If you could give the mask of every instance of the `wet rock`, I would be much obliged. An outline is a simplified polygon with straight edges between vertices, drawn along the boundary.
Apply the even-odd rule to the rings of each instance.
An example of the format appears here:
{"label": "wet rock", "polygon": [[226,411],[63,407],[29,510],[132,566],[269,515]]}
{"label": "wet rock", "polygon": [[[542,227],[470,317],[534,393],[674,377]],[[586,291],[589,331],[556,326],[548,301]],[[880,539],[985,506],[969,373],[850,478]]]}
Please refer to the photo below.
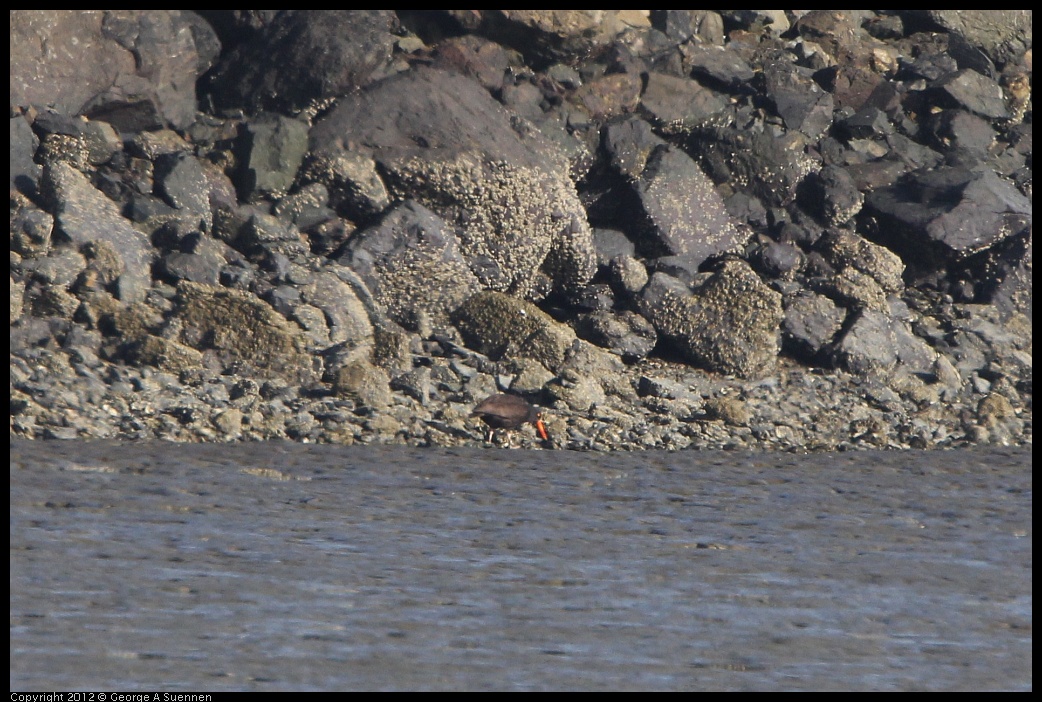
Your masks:
{"label": "wet rock", "polygon": [[932,371],[937,356],[922,340],[913,336],[902,323],[874,310],[863,309],[855,313],[843,332],[828,351],[831,359],[837,366],[857,375],[883,375],[893,370],[899,363],[911,372],[926,374]]}

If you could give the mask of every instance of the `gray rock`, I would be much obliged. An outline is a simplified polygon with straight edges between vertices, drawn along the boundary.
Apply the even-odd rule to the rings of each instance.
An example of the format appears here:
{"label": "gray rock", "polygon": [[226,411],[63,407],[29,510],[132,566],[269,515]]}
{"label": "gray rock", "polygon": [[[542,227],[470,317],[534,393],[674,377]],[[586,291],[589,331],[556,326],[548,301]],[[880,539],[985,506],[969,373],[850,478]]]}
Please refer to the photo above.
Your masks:
{"label": "gray rock", "polygon": [[897,365],[898,359],[896,351],[897,342],[892,322],[886,315],[876,310],[864,309],[855,313],[852,321],[828,351],[834,365],[857,375],[877,375],[888,373]]}
{"label": "gray rock", "polygon": [[652,152],[635,186],[643,216],[639,228],[641,236],[637,246],[652,255],[684,255],[690,258],[694,268],[709,257],[737,249],[747,237],[739,232],[731,220],[722,199],[711,182],[693,160],[680,150],[667,145]]}
{"label": "gray rock", "polygon": [[812,79],[811,71],[799,67],[787,61],[771,61],[764,69],[765,90],[769,98],[773,100],[777,112],[790,130],[797,130],[812,138],[818,138],[831,126],[833,115],[833,96],[825,91]]}
{"label": "gray rock", "polygon": [[805,291],[785,299],[785,314],[781,325],[783,345],[787,352],[807,362],[814,362],[818,359],[840,330],[847,313],[826,296]]}
{"label": "gray rock", "polygon": [[239,185],[243,200],[250,200],[259,195],[283,196],[294,182],[307,150],[308,140],[308,125],[298,120],[272,114],[263,118],[247,121],[241,141],[241,150],[243,161]]}
{"label": "gray rock", "polygon": [[578,316],[575,326],[578,335],[596,345],[602,347],[619,356],[626,362],[634,362],[647,356],[655,347],[658,337],[653,326],[646,319],[632,312],[626,311],[615,313],[608,310],[599,310]]}
{"label": "gray rock", "polygon": [[537,132],[513,118],[474,82],[454,74],[422,69],[404,73],[381,82],[364,91],[343,98],[310,132],[312,159],[308,167],[308,178],[326,183],[332,192],[338,185],[336,164],[352,141],[372,151],[397,199],[415,198],[461,231],[460,249],[483,286],[522,296],[534,294],[540,271],[550,275],[555,286],[564,289],[579,287],[593,275],[595,262],[589,225],[568,175],[568,167],[563,155]]}
{"label": "gray rock", "polygon": [[640,178],[651,154],[656,148],[667,145],[665,141],[655,134],[649,123],[634,116],[623,121],[610,124],[605,128],[604,146],[614,169],[623,176],[632,179]]}
{"label": "gray rock", "polygon": [[211,231],[213,223],[213,216],[210,208],[209,193],[209,182],[199,161],[192,155],[182,152],[161,156],[156,162],[155,177],[158,192],[171,207],[185,211],[205,231]]}
{"label": "gray rock", "polygon": [[690,151],[697,156],[702,167],[715,182],[727,181],[757,197],[770,206],[786,204],[795,196],[797,186],[808,174],[817,169],[817,165],[805,152],[803,145],[807,137],[791,132],[779,138],[765,132],[756,133],[732,128],[703,129],[692,136],[689,146]]}
{"label": "gray rock", "polygon": [[551,317],[534,305],[504,294],[490,291],[476,294],[466,301],[453,316],[453,320],[469,347],[473,348],[495,360],[508,356],[523,356],[537,360],[550,370],[557,370],[564,362],[568,349],[576,339],[575,333],[568,327],[554,321]]}
{"label": "gray rock", "polygon": [[214,69],[206,87],[209,95],[218,107],[244,108],[250,111],[267,110],[295,113],[362,86],[385,73],[390,62],[394,41],[392,31],[397,23],[392,10],[292,10],[281,12],[263,26],[250,41],[242,43],[221,60]]}
{"label": "gray rock", "polygon": [[685,356],[696,363],[717,372],[746,377],[759,377],[774,371],[779,349],[779,325],[782,319],[781,296],[764,285],[748,265],[740,261],[727,261],[703,286],[693,293],[679,281],[660,273],[653,275],[638,303],[642,314],[651,321],[659,333],[671,339]]}
{"label": "gray rock", "polygon": [[407,201],[393,208],[375,225],[355,234],[348,242],[344,252],[337,260],[341,265],[349,266],[362,276],[376,300],[392,319],[409,329],[417,329],[420,314],[426,314],[436,323],[444,323],[461,303],[481,290],[479,282],[459,252],[455,230],[427,208],[414,201]]}
{"label": "gray rock", "polygon": [[1029,227],[1031,222],[1032,203],[1009,183],[991,172],[972,171],[959,168],[944,168],[934,171],[917,171],[894,185],[873,191],[866,197],[865,210],[879,220],[878,239],[897,252],[919,273],[936,271],[956,261],[995,245]]}
{"label": "gray rock", "polygon": [[940,101],[950,107],[960,107],[986,118],[997,119],[1010,117],[1003,91],[997,82],[971,69],[965,69],[956,73],[943,77],[931,86],[931,90],[936,92]]}
{"label": "gray rock", "polygon": [[134,228],[122,217],[116,204],[94,188],[83,174],[63,162],[53,162],[44,171],[44,188],[50,197],[57,224],[63,233],[78,247],[98,240],[108,242],[122,259],[124,271],[117,282],[118,294],[121,300],[130,302],[143,300],[150,283],[150,269],[154,252],[145,235]]}
{"label": "gray rock", "polygon": [[328,326],[328,339],[331,344],[347,342],[353,345],[359,345],[371,342],[374,332],[367,309],[358,295],[355,287],[343,281],[332,271],[322,270],[315,273],[307,284],[300,287],[302,302],[320,310]]}
{"label": "gray rock", "polygon": [[608,273],[609,279],[615,290],[626,296],[633,296],[640,292],[648,282],[649,275],[647,269],[640,260],[630,255],[621,255],[611,259]]}
{"label": "gray rock", "polygon": [[195,81],[208,67],[199,52],[200,46],[213,42],[213,31],[182,10],[118,10],[87,12],[76,10],[49,11],[21,10],[11,13],[11,105],[50,105],[64,115],[82,114],[108,122],[124,133],[167,126],[186,128],[195,118],[197,107]]}
{"label": "gray rock", "polygon": [[645,88],[641,97],[639,111],[665,134],[673,135],[686,134],[697,128],[726,124],[728,120],[727,103],[712,91],[701,86],[697,82],[652,71],[647,74]]}

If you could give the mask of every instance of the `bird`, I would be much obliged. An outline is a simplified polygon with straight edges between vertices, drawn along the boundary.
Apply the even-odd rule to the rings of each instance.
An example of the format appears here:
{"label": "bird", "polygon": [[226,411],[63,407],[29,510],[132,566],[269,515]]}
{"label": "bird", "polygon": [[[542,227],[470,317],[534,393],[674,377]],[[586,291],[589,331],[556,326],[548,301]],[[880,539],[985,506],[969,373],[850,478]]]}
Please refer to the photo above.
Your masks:
{"label": "bird", "polygon": [[540,410],[522,398],[514,395],[500,393],[490,396],[476,405],[471,415],[479,417],[489,428],[485,441],[491,442],[496,429],[515,429],[526,423],[533,424],[540,438],[545,441],[549,439]]}

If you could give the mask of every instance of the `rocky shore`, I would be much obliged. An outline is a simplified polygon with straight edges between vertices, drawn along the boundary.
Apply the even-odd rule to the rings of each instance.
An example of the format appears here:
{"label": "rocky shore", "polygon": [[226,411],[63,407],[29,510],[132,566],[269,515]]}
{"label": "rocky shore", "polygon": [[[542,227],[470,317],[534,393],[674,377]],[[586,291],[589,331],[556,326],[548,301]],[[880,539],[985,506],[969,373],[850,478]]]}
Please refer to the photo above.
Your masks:
{"label": "rocky shore", "polygon": [[13,11],[11,15],[11,437],[40,439],[114,438],[220,442],[266,440],[454,446],[481,444],[484,427],[469,412],[483,397],[506,390],[543,406],[550,442],[518,430],[513,445],[590,450],[729,448],[799,451],[1031,444],[1031,11],[147,11]]}

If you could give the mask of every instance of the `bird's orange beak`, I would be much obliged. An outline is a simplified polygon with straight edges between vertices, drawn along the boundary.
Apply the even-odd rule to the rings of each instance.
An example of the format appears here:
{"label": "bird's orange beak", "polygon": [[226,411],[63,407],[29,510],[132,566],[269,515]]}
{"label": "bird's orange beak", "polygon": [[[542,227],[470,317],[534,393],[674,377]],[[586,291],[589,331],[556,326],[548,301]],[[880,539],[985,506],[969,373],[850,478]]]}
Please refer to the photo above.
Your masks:
{"label": "bird's orange beak", "polygon": [[549,438],[544,424],[541,417],[536,419],[535,426],[537,432],[543,441],[547,441]]}

